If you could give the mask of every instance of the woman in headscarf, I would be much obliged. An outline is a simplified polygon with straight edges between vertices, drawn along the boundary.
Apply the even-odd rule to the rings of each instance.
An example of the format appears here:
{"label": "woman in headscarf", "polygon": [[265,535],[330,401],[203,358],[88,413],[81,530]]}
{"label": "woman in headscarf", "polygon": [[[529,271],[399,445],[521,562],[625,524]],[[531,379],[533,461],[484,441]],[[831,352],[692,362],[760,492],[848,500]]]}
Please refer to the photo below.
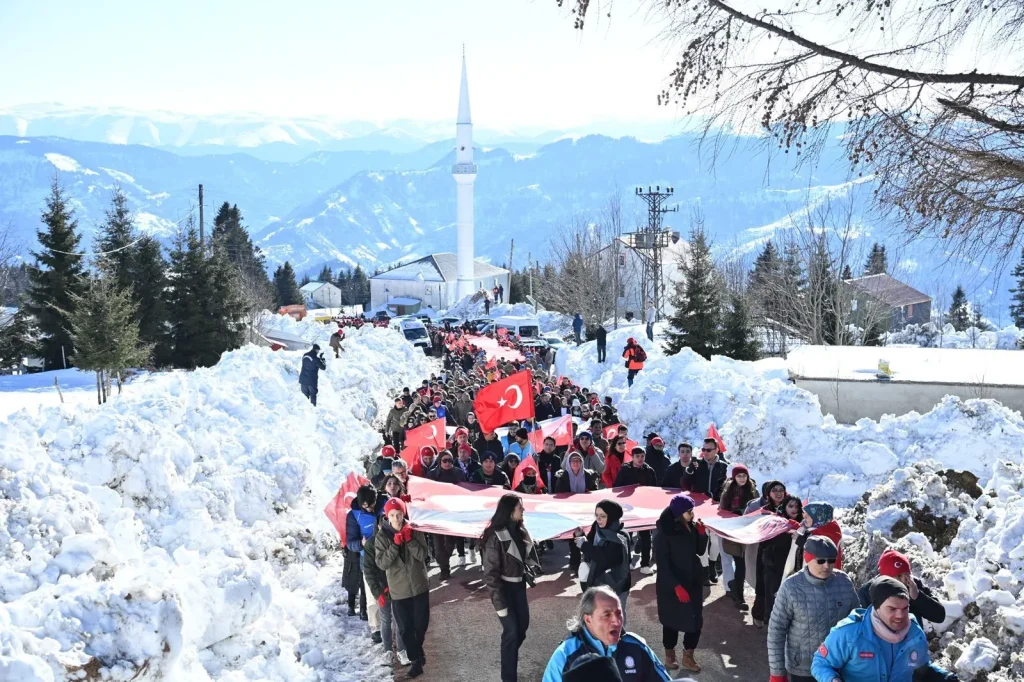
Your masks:
{"label": "woman in headscarf", "polygon": [[[600,487],[600,478],[596,472],[584,468],[582,454],[574,450],[568,454],[568,460],[566,466],[555,474],[554,493],[581,493],[596,490]],[[569,542],[569,567],[572,574],[579,570],[581,559],[580,549],[574,541]]]}
{"label": "woman in headscarf", "polygon": [[619,597],[623,612],[623,628],[626,623],[626,604],[631,584],[630,562],[631,550],[628,534],[624,531],[622,522],[623,510],[620,504],[612,500],[602,500],[595,505],[595,522],[586,535],[575,538],[574,543],[580,549],[583,559],[579,572],[581,588],[584,592],[590,587],[605,585],[611,588]]}
{"label": "woman in headscarf", "polygon": [[[708,549],[708,537],[703,524],[694,517],[695,502],[688,494],[675,495],[659,518],[653,540],[656,563],[658,567],[656,588],[658,615],[663,628],[663,644],[665,648],[665,667],[670,670],[682,667],[688,671],[697,673],[702,670],[695,660],[694,653],[699,641],[703,623],[703,569],[700,558]],[[677,661],[675,650],[680,632],[684,633],[683,639],[684,653],[681,661]]]}
{"label": "woman in headscarf", "polygon": [[514,682],[518,681],[518,666],[519,650],[525,639],[530,619],[526,588],[528,583],[532,584],[540,566],[535,547],[523,521],[523,504],[518,494],[507,493],[499,500],[495,512],[481,537],[483,578],[502,627],[500,655],[501,682]]}

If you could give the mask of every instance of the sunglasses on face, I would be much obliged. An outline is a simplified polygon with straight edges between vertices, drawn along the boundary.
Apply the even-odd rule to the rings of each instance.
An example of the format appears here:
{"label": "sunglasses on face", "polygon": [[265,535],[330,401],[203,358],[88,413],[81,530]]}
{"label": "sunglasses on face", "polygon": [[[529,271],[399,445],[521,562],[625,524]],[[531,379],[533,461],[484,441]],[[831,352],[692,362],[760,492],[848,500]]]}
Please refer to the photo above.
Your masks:
{"label": "sunglasses on face", "polygon": [[701,451],[704,452],[713,452],[715,451],[714,448],[701,448]]}
{"label": "sunglasses on face", "polygon": [[441,464],[452,464],[454,460],[446,458],[441,460]]}
{"label": "sunglasses on face", "polygon": [[835,559],[817,559],[815,560],[818,565],[824,565],[826,564],[833,565],[835,564],[837,560]]}

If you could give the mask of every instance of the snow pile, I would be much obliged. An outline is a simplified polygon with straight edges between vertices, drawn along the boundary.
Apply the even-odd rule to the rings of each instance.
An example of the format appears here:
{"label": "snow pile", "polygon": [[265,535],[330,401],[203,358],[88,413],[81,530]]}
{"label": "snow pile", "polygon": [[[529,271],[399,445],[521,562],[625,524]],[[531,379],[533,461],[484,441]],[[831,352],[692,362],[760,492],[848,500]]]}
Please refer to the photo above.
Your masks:
{"label": "snow pile", "polygon": [[970,473],[944,470],[935,461],[925,461],[897,471],[840,520],[848,537],[844,542],[848,567],[862,580],[873,576],[880,553],[891,545],[909,556],[916,573],[946,605],[947,620],[933,627],[937,640],[931,650],[939,652],[940,663],[957,671],[962,680],[1005,682],[1024,678],[1024,504],[1024,470],[1018,457],[1016,462],[996,461],[988,475],[989,482],[983,491]]}
{"label": "snow pile", "polygon": [[941,328],[936,323],[927,323],[922,325],[909,325],[903,329],[889,334],[886,340],[886,345],[914,345],[922,347],[967,348],[1014,350],[1024,348],[1024,331],[1012,325],[1007,326],[1000,330],[984,331],[974,327],[958,333],[950,323]]}
{"label": "snow pile", "polygon": [[[266,311],[260,321],[260,329],[265,333],[272,331],[282,332],[291,336],[295,336],[303,339],[310,343],[318,343],[322,349],[326,349],[331,335],[338,329],[337,324],[333,322],[326,324],[316,322],[310,317],[300,321],[289,315],[278,314]],[[346,329],[346,337],[352,330]]]}
{"label": "snow pile", "polygon": [[[443,316],[452,316],[462,319],[495,318],[501,316],[534,316],[533,306],[527,303],[507,304],[492,304],[489,313],[485,313],[485,305],[482,299],[474,301],[475,296],[464,298],[446,311],[443,311]],[[552,333],[564,336],[572,334],[572,316],[554,311],[541,310],[536,315],[540,323],[541,333]]]}
{"label": "snow pile", "polygon": [[[622,421],[629,425],[633,438],[654,431],[666,438],[673,454],[679,441],[700,442],[714,421],[727,444],[729,461],[746,463],[757,481],[779,479],[803,496],[828,499],[839,504],[852,504],[868,489],[885,481],[893,470],[929,457],[949,468],[968,468],[980,477],[987,477],[998,458],[1019,460],[1024,449],[1024,418],[992,400],[962,400],[949,396],[923,416],[914,412],[898,417],[887,416],[877,422],[865,419],[852,426],[838,425],[831,416],[823,416],[816,396],[789,383],[784,361],[776,359],[747,363],[716,356],[709,362],[687,349],[673,357],[665,356],[659,343],[649,343],[635,326],[608,333],[608,362],[598,364],[594,342],[560,351],[556,360],[557,372],[603,395],[612,395]],[[620,356],[628,336],[638,337],[649,356],[632,389],[626,387],[626,371]]]}
{"label": "snow pile", "polygon": [[316,680],[312,665],[337,671],[336,679],[360,679],[370,661],[361,659],[366,633],[345,632],[322,599],[342,599],[335,533],[321,511],[343,478],[380,440],[371,422],[390,407],[390,393],[430,373],[427,359],[392,331],[368,328],[349,332],[343,359],[328,358],[328,369],[320,375],[318,409],[303,399],[296,383],[302,354],[249,346],[226,354],[214,368],[140,376],[123,396],[104,406],[52,407],[15,412],[0,424],[0,678],[40,682],[77,679],[197,681],[214,680]]}

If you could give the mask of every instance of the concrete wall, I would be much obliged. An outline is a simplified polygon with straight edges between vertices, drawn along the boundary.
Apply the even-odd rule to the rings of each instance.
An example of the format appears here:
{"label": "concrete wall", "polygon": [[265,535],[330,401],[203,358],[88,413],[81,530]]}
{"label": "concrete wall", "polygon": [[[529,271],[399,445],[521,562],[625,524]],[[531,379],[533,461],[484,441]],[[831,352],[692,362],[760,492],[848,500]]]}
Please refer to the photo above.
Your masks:
{"label": "concrete wall", "polygon": [[798,386],[818,396],[823,414],[832,414],[839,423],[852,424],[865,417],[877,420],[884,414],[902,415],[914,410],[922,414],[929,411],[947,395],[954,395],[964,400],[980,398],[996,400],[1011,409],[1024,412],[1024,387],[956,384],[868,381],[841,381],[818,379],[798,379],[793,382]]}
{"label": "concrete wall", "polygon": [[[370,280],[371,308],[376,308],[387,303],[388,297],[392,298],[412,298],[420,300],[424,309],[429,305],[435,310],[440,310],[449,306],[449,288],[454,295],[455,283],[435,282],[422,282],[415,280],[386,280],[374,278]],[[384,290],[390,289],[390,294]],[[429,287],[430,293],[426,293]]]}

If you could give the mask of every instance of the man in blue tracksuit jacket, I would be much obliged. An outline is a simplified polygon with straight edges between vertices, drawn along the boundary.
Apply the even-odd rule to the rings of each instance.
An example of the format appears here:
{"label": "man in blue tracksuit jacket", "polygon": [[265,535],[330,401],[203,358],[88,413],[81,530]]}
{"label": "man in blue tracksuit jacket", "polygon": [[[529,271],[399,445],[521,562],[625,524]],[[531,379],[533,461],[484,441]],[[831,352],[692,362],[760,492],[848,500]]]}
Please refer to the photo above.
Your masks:
{"label": "man in blue tracksuit jacket", "polygon": [[661,663],[642,638],[632,633],[622,634],[622,611],[618,596],[609,587],[601,586],[588,589],[581,599],[578,612],[568,636],[554,652],[545,670],[542,682],[562,682],[564,674],[572,668],[576,662],[591,654],[613,659],[621,678],[633,682],[670,682],[671,678]]}
{"label": "man in blue tracksuit jacket", "polygon": [[873,583],[870,592],[872,606],[866,609],[857,609],[833,628],[815,654],[811,666],[811,671],[816,682],[945,682],[957,680],[956,676],[931,663],[926,635],[914,616],[909,613],[910,598],[905,586],[894,578],[884,577]]}

